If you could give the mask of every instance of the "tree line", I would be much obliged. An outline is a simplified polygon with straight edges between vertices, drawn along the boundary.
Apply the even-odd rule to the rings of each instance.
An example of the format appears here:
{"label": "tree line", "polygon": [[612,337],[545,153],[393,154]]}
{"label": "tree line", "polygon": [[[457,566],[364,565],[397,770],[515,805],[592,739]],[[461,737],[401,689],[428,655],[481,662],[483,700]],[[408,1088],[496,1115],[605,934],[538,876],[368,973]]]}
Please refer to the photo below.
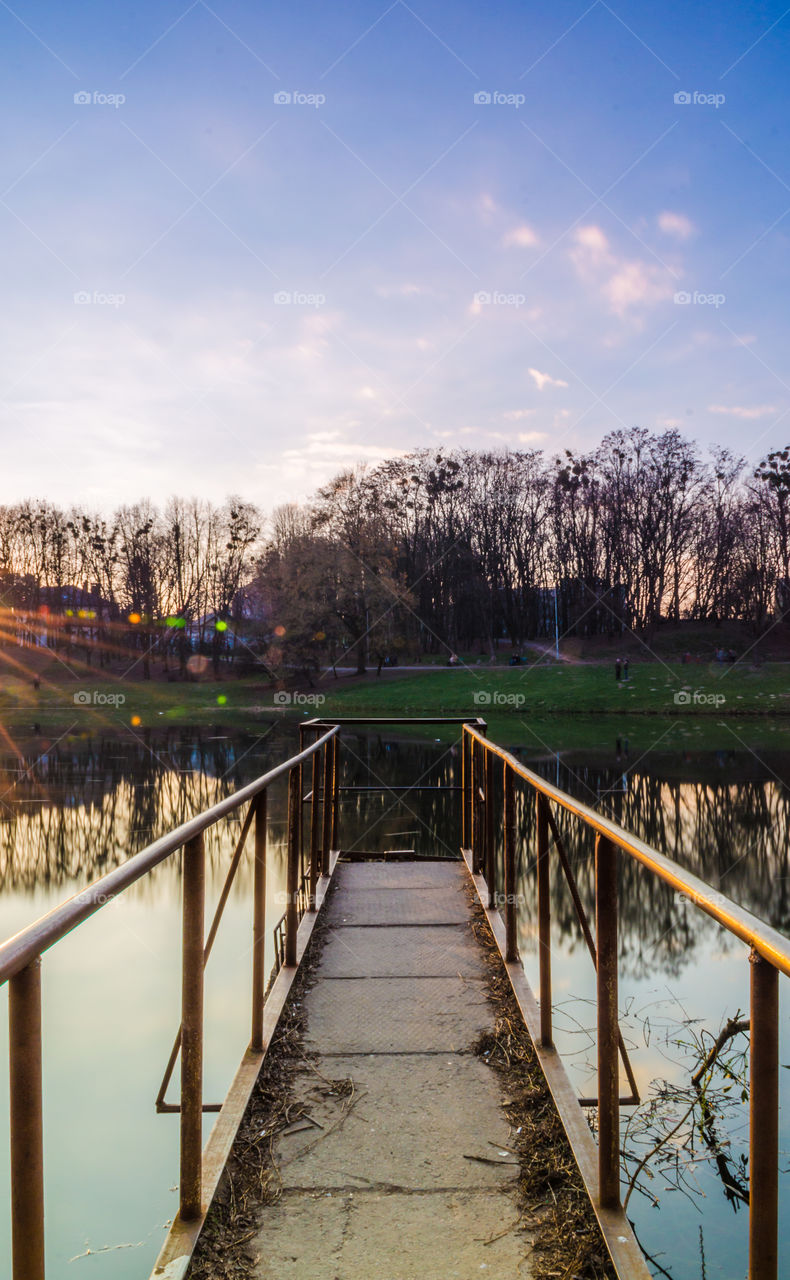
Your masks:
{"label": "tree line", "polygon": [[116,651],[138,653],[146,676],[152,657],[173,658],[184,671],[191,652],[206,654],[216,665],[240,640],[268,668],[316,670],[327,662],[382,663],[385,659],[513,644],[560,635],[614,635],[626,628],[648,634],[662,621],[744,622],[759,632],[790,606],[790,447],[770,454],[755,468],[721,447],[706,456],[675,429],[657,433],[635,428],[609,434],[591,451],[549,457],[539,450],[416,452],[342,472],[304,503],[279,506],[266,521],[254,505],[231,497],[223,504],[173,498],[161,510],[147,500],[104,514],[34,500],[0,508],[0,602],[3,642],[84,649],[87,661],[111,662]]}
{"label": "tree line", "polygon": [[143,675],[150,676],[152,659],[175,660],[183,671],[192,652],[210,654],[216,667],[244,613],[244,588],[250,580],[261,524],[256,507],[234,498],[221,505],[172,497],[162,511],[148,501],[120,507],[111,516],[75,508],[65,510],[43,499],[0,507],[0,643],[84,652],[85,660],[105,666],[138,658]]}
{"label": "tree line", "polygon": [[617,634],[626,628],[648,634],[662,621],[746,622],[758,632],[790,605],[790,448],[771,453],[754,469],[722,447],[706,456],[676,430],[655,433],[636,428],[607,435],[596,449],[548,458],[540,451],[420,451],[340,474],[305,504],[282,507],[275,514],[256,570],[255,589],[262,606],[281,621],[284,653],[308,670],[329,654],[353,655],[359,669],[390,654],[494,648],[503,637],[514,644],[561,635]]}

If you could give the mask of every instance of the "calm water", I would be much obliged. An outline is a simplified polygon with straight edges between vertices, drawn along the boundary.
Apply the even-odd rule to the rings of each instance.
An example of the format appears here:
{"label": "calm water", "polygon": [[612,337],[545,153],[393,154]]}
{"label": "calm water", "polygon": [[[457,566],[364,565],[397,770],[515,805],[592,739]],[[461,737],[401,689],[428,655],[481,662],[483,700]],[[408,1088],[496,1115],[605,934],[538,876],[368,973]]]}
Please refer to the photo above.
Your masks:
{"label": "calm water", "polygon": [[[155,1115],[153,1103],[178,1023],[180,987],[180,872],[171,860],[47,954],[43,969],[48,1276],[53,1280],[84,1275],[120,1280],[147,1275],[176,1206],[178,1118]],[[246,733],[212,729],[73,734],[56,742],[30,741],[19,754],[0,749],[0,937],[6,937],[173,826],[272,766],[296,746],[295,728],[278,723]],[[523,762],[636,832],[784,932],[790,932],[788,810],[790,759],[782,752],[734,750],[728,733],[719,750],[695,750],[667,739],[645,754],[631,749],[627,735],[602,726],[598,748],[574,748],[572,725],[563,728],[561,751],[521,744]],[[634,864],[624,864],[621,879],[621,1001],[623,1028],[643,1097],[661,1080],[685,1086],[693,1058],[687,1044],[704,1028],[715,1034],[726,1017],[748,1010],[747,950]],[[747,1213],[731,1186],[743,1181],[746,1108],[737,1099],[713,1121],[720,1140],[717,1162],[699,1137],[692,1149],[673,1147],[679,1166],[667,1181],[657,1169],[648,1186],[659,1206],[636,1191],[628,1207],[644,1247],[675,1280],[738,1280],[745,1275]],[[249,1015],[250,867],[243,863],[206,974],[206,1099],[222,1101],[246,1042]],[[402,799],[391,793],[358,792],[342,805],[342,846],[455,855],[459,834],[457,794],[420,791]],[[594,974],[558,867],[553,884],[554,983],[558,1045],[580,1095],[594,1093]],[[447,731],[441,741],[370,732],[344,736],[345,780],[357,785],[458,783],[459,754]],[[536,986],[532,804],[519,801],[518,818],[525,854],[519,874],[521,952],[530,979]],[[276,898],[284,886],[285,788],[271,791],[267,933],[283,911]],[[209,912],[216,901],[239,826],[228,820],[208,836]],[[592,842],[561,824],[588,914],[593,918]],[[0,1132],[0,1241],[8,1238],[7,1136]],[[7,1099],[7,1052],[0,1043],[0,1098]],[[782,1062],[790,1061],[790,1039],[783,1015]],[[6,992],[2,988],[0,1036],[6,1035]],[[6,1125],[7,1105],[0,1103],[0,1128]],[[790,1145],[787,1126],[781,1138],[784,1154]]]}

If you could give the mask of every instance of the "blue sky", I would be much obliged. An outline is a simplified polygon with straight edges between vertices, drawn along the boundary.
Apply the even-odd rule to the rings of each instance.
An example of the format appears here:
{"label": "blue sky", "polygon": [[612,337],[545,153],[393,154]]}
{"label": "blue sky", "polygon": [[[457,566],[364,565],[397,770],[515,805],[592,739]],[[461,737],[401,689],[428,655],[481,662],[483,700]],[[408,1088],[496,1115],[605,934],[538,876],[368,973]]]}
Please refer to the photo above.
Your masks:
{"label": "blue sky", "polygon": [[790,439],[788,321],[790,12],[780,4],[553,4],[387,3],[263,5],[249,3],[7,4],[0,0],[5,135],[0,160],[0,221],[4,251],[0,407],[4,449],[0,502],[35,495],[102,506],[175,492],[218,498],[235,491],[267,508],[305,495],[343,466],[421,447],[585,449],[619,426],[677,427],[704,446],[721,442],[752,461]]}

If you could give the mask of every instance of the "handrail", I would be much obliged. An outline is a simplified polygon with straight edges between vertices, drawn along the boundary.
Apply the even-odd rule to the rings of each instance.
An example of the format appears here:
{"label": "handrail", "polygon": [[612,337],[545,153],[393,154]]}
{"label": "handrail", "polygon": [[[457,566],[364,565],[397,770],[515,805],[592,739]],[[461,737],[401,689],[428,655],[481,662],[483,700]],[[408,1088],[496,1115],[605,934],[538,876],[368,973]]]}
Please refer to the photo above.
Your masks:
{"label": "handrail", "polygon": [[[506,893],[503,955],[507,962],[517,962],[515,778],[527,783],[535,792],[538,942],[540,990],[539,1034],[535,1042],[538,1055],[555,1052],[552,1038],[551,921],[548,830],[552,829],[559,852],[558,828],[549,808],[549,800],[577,818],[595,832],[595,874],[597,1050],[598,1172],[592,1200],[602,1228],[606,1212],[620,1212],[620,1109],[618,1052],[622,1042],[618,1017],[618,851],[623,851],[750,947],[749,1280],[778,1280],[779,1046],[778,974],[790,975],[790,940],[623,828],[540,777],[467,723],[463,730],[462,770],[464,783],[462,830],[471,868],[491,894],[496,876],[493,816],[493,762],[497,758],[503,765],[504,805],[504,882]],[[566,1127],[573,1150],[572,1124]],[[584,932],[586,923],[582,911],[578,916]],[[574,895],[577,913],[581,904]]]}
{"label": "handrail", "polygon": [[0,985],[17,974],[36,958],[110,901],[224,816],[256,797],[277,779],[308,759],[340,731],[336,725],[307,748],[152,843],[122,864],[65,901],[0,945]]}
{"label": "handrail", "polygon": [[[288,776],[286,912],[276,927],[277,966],[285,966],[273,987],[292,981],[302,952],[296,948],[302,912],[316,913],[338,855],[338,816],[341,791],[340,732],[345,725],[450,724],[462,725],[461,788],[461,811],[462,845],[479,892],[493,893],[496,883],[494,761],[502,763],[503,783],[505,920],[497,941],[513,983],[523,970],[518,962],[516,895],[518,836],[514,782],[518,778],[535,791],[537,906],[540,974],[540,1011],[532,1033],[547,1079],[556,1075],[552,1027],[550,870],[551,832],[562,861],[564,853],[549,801],[573,815],[595,832],[595,943],[582,910],[580,918],[597,972],[598,1042],[598,1178],[591,1179],[572,1137],[573,1123],[566,1128],[602,1228],[629,1230],[620,1205],[619,1081],[618,1052],[623,1047],[618,1022],[618,849],[643,865],[751,948],[750,1233],[750,1280],[777,1280],[778,1108],[778,972],[790,975],[790,940],[622,827],[544,780],[486,737],[486,722],[475,716],[411,718],[319,717],[300,724],[300,752],[164,836],[0,945],[0,983],[9,982],[11,1134],[12,1241],[14,1280],[44,1280],[43,1115],[41,1033],[41,955],[81,923],[176,852],[183,851],[181,1070],[181,1131],[180,1208],[168,1238],[179,1266],[194,1245],[221,1170],[201,1155],[204,968],[247,834],[254,829],[252,1033],[234,1097],[234,1125],[241,1119],[278,1014],[264,1016],[264,917],[266,893],[267,788],[280,777]],[[204,943],[205,829],[250,801],[215,919]],[[304,862],[305,800],[310,806],[309,864]],[[309,796],[304,797],[305,764],[312,759]],[[569,1113],[550,1084],[564,1123]],[[304,748],[304,729],[316,737]],[[568,1085],[571,1106],[584,1122]]]}
{"label": "handrail", "polygon": [[790,977],[790,940],[724,895],[714,890],[696,875],[680,867],[669,858],[580,801],[576,800],[521,764],[509,752],[490,741],[470,726],[466,731],[489,752],[497,757],[538,791],[567,811],[581,818],[600,835],[605,837],[646,866],[663,881],[685,894],[701,909],[755,950],[767,961],[786,975]]}
{"label": "handrail", "polygon": [[[319,853],[322,870],[329,871],[330,851],[325,841],[336,833],[326,816],[337,811],[339,727],[333,726],[286,761],[157,840],[17,934],[0,946],[0,982],[9,985],[9,1059],[12,1270],[13,1280],[44,1280],[44,1163],[41,980],[42,954],[110,901],[178,851],[182,851],[182,977],[181,1020],[178,1038],[181,1062],[179,1211],[165,1246],[189,1233],[205,1218],[207,1174],[202,1149],[204,1021],[204,969],[248,832],[255,827],[252,903],[253,912],[251,1036],[240,1073],[246,1090],[237,1123],[249,1098],[265,1048],[265,936],[267,788],[283,775],[288,777],[289,814],[287,869],[289,895],[286,913],[284,963],[294,973],[297,966],[299,843],[303,824],[300,801],[302,766],[312,757],[314,778],[319,775],[323,751],[324,775],[329,784],[321,800],[314,789],[311,812],[310,912],[316,911]],[[215,918],[205,943],[205,830],[249,801],[249,807]],[[323,840],[318,839],[321,818]]]}

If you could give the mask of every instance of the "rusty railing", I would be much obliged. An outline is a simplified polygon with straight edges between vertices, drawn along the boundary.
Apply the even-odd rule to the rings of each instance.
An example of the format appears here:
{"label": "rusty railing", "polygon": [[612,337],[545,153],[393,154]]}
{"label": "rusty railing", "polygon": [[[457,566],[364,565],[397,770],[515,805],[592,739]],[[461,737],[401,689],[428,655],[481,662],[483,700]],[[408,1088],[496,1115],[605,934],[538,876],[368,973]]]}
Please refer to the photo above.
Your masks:
{"label": "rusty railing", "polygon": [[[554,1072],[551,966],[550,860],[555,849],[597,974],[598,1098],[576,1100],[598,1108],[597,1178],[583,1174],[607,1240],[624,1240],[619,1226],[629,1231],[620,1201],[620,1106],[638,1101],[638,1090],[618,1025],[618,856],[625,853],[688,899],[751,948],[750,1280],[777,1280],[778,1121],[778,972],[790,975],[790,944],[784,937],[619,826],[542,779],[486,737],[486,723],[477,717],[379,718],[317,718],[300,726],[300,753],[159,840],[0,946],[0,983],[9,982],[13,1280],[44,1280],[44,1203],[40,972],[43,953],[113,898],[169,858],[183,851],[182,1020],[157,1100],[157,1110],[180,1112],[180,1206],[158,1266],[165,1257],[180,1265],[192,1250],[287,990],[303,948],[299,918],[317,909],[337,859],[341,793],[382,789],[395,795],[411,788],[341,786],[339,733],[344,726],[455,724],[462,726],[461,783],[436,789],[458,792],[461,802],[461,844],[480,894],[488,893],[489,916],[514,985],[524,978],[518,957],[516,784],[530,788],[535,795],[539,993],[533,1037],[544,1071]],[[204,972],[248,835],[254,824],[254,847],[251,1035],[246,1057],[245,1090],[235,1090],[233,1108],[209,1169],[201,1145],[202,1112],[220,1110],[202,1098]],[[286,910],[274,926],[275,969],[282,971],[267,996],[264,966],[267,789],[282,776],[288,776]],[[248,803],[248,807],[211,926],[204,940],[204,831]],[[551,806],[565,810],[595,832],[595,939]],[[581,1168],[580,1144],[592,1140],[570,1090],[555,1099]],[[497,881],[497,831],[504,836],[504,921],[490,910]],[[167,1104],[164,1096],[180,1049],[181,1055],[180,1103]],[[630,1097],[619,1097],[619,1057],[630,1085]],[[571,1112],[574,1108],[581,1125],[574,1142]],[[498,769],[502,776],[502,800],[496,786]],[[620,1274],[643,1274],[641,1266]],[[265,1019],[270,999],[276,1009]]]}
{"label": "rusty railing", "polygon": [[[180,1112],[179,1211],[174,1228],[203,1218],[206,1206],[202,1144],[202,1111],[220,1108],[203,1104],[203,999],[204,971],[249,831],[254,824],[253,918],[251,1033],[248,1052],[255,1068],[264,1048],[266,833],[268,787],[286,774],[288,778],[288,832],[287,891],[282,960],[285,966],[296,966],[299,908],[302,770],[311,763],[314,783],[311,802],[308,890],[301,901],[306,910],[315,911],[317,879],[329,871],[330,841],[336,833],[339,760],[338,728],[330,727],[317,734],[313,743],[277,767],[164,836],[0,946],[0,982],[9,984],[10,1119],[12,1260],[12,1280],[44,1280],[44,1190],[41,1007],[42,954],[129,887],[170,858],[182,853],[182,1020],[157,1103],[158,1109]],[[211,927],[204,942],[205,868],[204,831],[246,804],[248,808]],[[163,1096],[180,1048],[181,1056],[180,1104],[166,1105]],[[324,772],[324,807],[314,780]]]}
{"label": "rusty railing", "polygon": [[[523,784],[535,794],[540,1047],[553,1051],[551,967],[550,856],[553,845],[566,878],[597,973],[597,1099],[580,1099],[581,1104],[598,1105],[598,1189],[601,1209],[620,1209],[620,1106],[638,1100],[636,1085],[625,1051],[618,1025],[618,859],[622,853],[639,863],[747,945],[750,950],[750,1115],[749,1280],[776,1280],[778,1264],[778,1171],[779,1101],[778,974],[790,975],[790,941],[629,832],[533,773],[470,724],[464,724],[462,748],[463,797],[462,814],[462,847],[469,851],[472,873],[482,877],[491,897],[496,883],[496,824],[495,769],[501,770],[503,790],[504,866],[504,919],[506,962],[518,961],[516,894],[517,852],[515,784]],[[595,942],[583,909],[580,896],[551,806],[565,810],[595,832]],[[623,1057],[632,1097],[620,1099],[618,1053]]]}

